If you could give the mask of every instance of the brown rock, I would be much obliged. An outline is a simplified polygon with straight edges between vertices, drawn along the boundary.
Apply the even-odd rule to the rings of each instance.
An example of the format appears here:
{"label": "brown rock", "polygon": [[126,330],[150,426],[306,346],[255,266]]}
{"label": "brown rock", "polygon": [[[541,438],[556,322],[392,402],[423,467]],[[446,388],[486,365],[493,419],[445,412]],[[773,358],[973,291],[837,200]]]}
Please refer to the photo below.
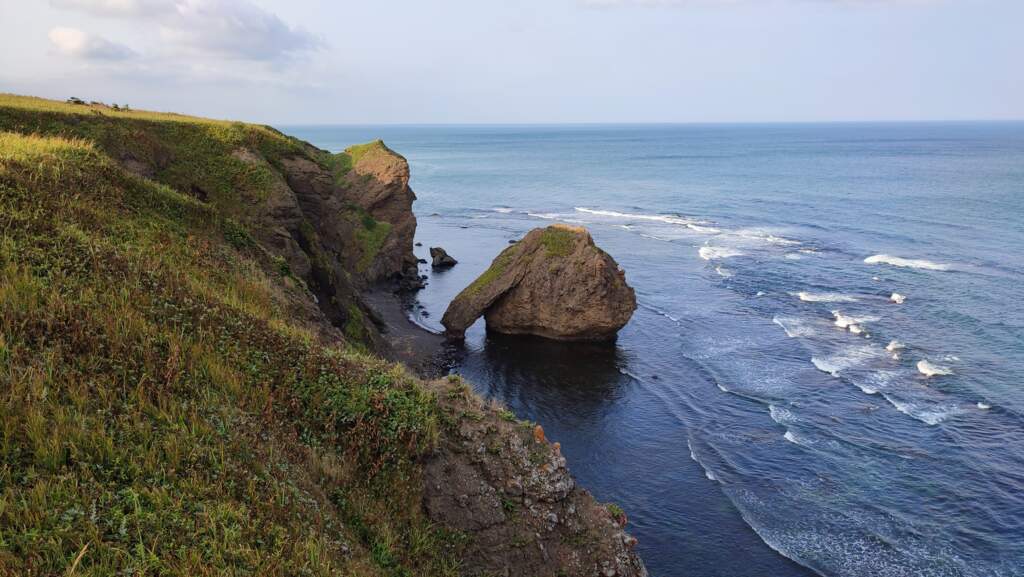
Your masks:
{"label": "brown rock", "polygon": [[361,209],[378,222],[387,223],[389,229],[372,260],[363,272],[369,283],[410,274],[416,276],[416,260],[412,248],[417,222],[411,206],[417,197],[409,186],[410,171],[407,160],[378,140],[367,144],[351,147],[344,152],[350,157],[351,168],[344,177],[343,184],[345,200]]}
{"label": "brown rock", "polygon": [[432,268],[449,268],[457,264],[458,261],[452,257],[441,247],[432,247],[429,249],[432,260]]}
{"label": "brown rock", "polygon": [[442,320],[450,337],[459,338],[476,319],[484,314],[489,329],[508,334],[531,334],[559,340],[610,340],[627,323],[637,306],[633,289],[626,284],[624,273],[610,256],[596,246],[586,228],[557,224],[543,229],[534,229],[519,242],[506,248],[492,263],[490,267],[451,302]]}
{"label": "brown rock", "polygon": [[425,459],[423,505],[429,519],[449,529],[470,534],[463,556],[460,575],[502,575],[532,577],[592,577],[605,574],[621,577],[647,577],[645,566],[632,548],[635,541],[609,511],[621,511],[617,507],[603,505],[575,483],[557,447],[535,437],[539,426],[509,420],[498,407],[486,405],[459,380],[445,380],[429,382],[443,411],[452,416],[440,436],[436,450]]}

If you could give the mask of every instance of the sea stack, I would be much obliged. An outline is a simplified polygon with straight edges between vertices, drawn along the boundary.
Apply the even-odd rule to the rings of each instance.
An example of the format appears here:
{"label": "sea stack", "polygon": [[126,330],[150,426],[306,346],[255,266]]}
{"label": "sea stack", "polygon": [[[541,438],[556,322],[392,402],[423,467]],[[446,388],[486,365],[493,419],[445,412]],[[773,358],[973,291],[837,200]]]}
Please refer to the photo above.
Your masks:
{"label": "sea stack", "polygon": [[452,301],[441,320],[451,338],[463,338],[465,330],[483,314],[490,330],[508,334],[528,334],[566,341],[601,341],[614,339],[618,331],[628,322],[636,308],[635,293],[626,282],[624,274],[612,257],[596,246],[589,232],[583,227],[557,224],[532,230],[519,242],[508,247],[495,258],[490,267]]}

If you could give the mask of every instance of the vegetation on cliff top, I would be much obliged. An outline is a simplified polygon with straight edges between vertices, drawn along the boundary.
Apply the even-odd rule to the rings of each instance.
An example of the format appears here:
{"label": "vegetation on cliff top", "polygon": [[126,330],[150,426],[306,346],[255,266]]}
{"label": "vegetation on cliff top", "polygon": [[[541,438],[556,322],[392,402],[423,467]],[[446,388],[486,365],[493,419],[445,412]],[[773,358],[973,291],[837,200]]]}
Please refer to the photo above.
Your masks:
{"label": "vegetation on cliff top", "polygon": [[[0,574],[157,575],[259,574],[264,575],[454,575],[460,538],[431,525],[422,512],[416,458],[435,443],[440,419],[435,397],[403,369],[353,350],[321,344],[309,328],[288,316],[289,301],[301,287],[283,276],[279,266],[253,243],[236,241],[245,232],[213,206],[123,170],[88,139],[4,133],[0,139]],[[0,109],[5,129],[16,116],[24,129],[61,124],[45,109],[38,120],[23,110]],[[197,123],[188,132],[225,125]],[[258,134],[262,129],[247,126],[236,132]]]}
{"label": "vegetation on cliff top", "polygon": [[324,161],[335,173],[339,179],[343,178],[359,161],[363,156],[369,152],[379,150],[388,150],[383,141],[379,139],[367,143],[350,146],[342,152],[327,156]]}
{"label": "vegetation on cliff top", "polygon": [[283,157],[303,153],[303,143],[268,127],[234,122],[203,119],[173,114],[136,111],[118,112],[102,106],[75,105],[28,97],[0,94],[0,129],[19,133],[87,139],[109,156],[125,163],[134,163],[153,173],[149,176],[180,191],[203,197],[223,214],[243,218],[246,209],[265,197],[275,177],[268,166],[250,162],[231,154],[240,149],[257,150],[272,166]]}

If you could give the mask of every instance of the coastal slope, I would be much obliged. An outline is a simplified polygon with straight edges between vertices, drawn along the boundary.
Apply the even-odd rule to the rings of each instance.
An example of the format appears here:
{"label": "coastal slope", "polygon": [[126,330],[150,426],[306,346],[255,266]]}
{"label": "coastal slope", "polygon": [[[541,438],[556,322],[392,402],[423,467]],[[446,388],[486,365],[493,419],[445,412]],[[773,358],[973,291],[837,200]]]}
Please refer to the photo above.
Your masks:
{"label": "coastal slope", "polygon": [[332,155],[266,127],[0,95],[0,391],[0,574],[484,575],[505,567],[513,575],[644,575],[619,509],[598,504],[571,480],[559,451],[536,426],[477,399],[457,376],[428,383],[388,359],[388,345],[361,291],[385,279],[399,285],[407,275],[414,221],[406,162],[379,142]]}

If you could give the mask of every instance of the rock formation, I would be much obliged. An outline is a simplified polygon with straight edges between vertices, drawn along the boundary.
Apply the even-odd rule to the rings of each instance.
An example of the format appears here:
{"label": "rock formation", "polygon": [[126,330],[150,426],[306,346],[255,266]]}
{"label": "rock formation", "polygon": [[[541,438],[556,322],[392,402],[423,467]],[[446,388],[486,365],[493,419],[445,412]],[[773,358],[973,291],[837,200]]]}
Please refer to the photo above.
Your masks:
{"label": "rock formation", "polygon": [[[588,492],[577,485],[567,469],[558,443],[549,443],[539,425],[513,419],[506,409],[485,405],[460,378],[454,377],[429,383],[443,407],[459,420],[449,424],[452,432],[443,436],[436,452],[425,460],[424,509],[432,521],[470,535],[461,575],[509,575],[539,577],[646,577],[646,568],[633,550],[637,540],[624,531],[625,519],[618,506],[599,504]],[[579,544],[585,543],[585,554]]]}
{"label": "rock formation", "polygon": [[457,264],[458,261],[452,257],[441,247],[430,247],[430,254],[432,258],[432,268],[449,268]]}
{"label": "rock formation", "polygon": [[508,247],[492,262],[491,266],[452,301],[442,320],[450,337],[459,338],[476,319],[484,314],[489,329],[508,334],[531,334],[559,340],[610,340],[629,320],[636,307],[634,291],[626,283],[624,274],[612,258],[596,246],[586,228],[557,224],[543,229],[534,229],[519,242]]}

